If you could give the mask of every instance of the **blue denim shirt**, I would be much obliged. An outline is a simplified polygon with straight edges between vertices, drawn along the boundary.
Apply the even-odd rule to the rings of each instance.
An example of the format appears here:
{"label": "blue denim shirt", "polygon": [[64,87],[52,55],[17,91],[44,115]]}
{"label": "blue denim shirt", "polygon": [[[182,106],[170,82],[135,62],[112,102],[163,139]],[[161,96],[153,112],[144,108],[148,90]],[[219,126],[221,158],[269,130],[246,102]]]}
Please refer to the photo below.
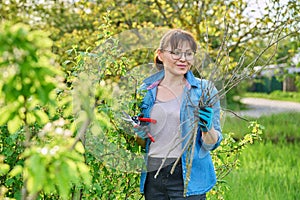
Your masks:
{"label": "blue denim shirt", "polygon": [[[186,192],[186,196],[203,194],[209,191],[216,183],[216,176],[211,156],[209,152],[219,146],[222,138],[220,123],[220,103],[218,99],[213,106],[214,113],[213,124],[214,128],[218,133],[218,139],[217,143],[212,145],[206,144],[202,141],[201,132],[199,128],[197,128],[197,136],[190,176],[190,179],[187,185]],[[217,92],[216,88],[212,86],[210,82],[206,80],[195,78],[192,72],[189,71],[184,75],[188,83],[189,87],[185,87],[181,103],[180,113],[181,131],[182,137],[190,133],[194,126],[198,126],[198,123],[194,123],[196,119],[194,114],[197,108],[201,96],[204,90],[208,90],[212,98]],[[145,79],[142,88],[147,90],[141,105],[141,110],[145,117],[150,117],[150,113],[153,107],[156,98],[157,86],[164,76],[164,72],[163,70]],[[183,179],[185,184],[187,171],[186,162],[187,152],[185,151],[182,156],[181,162],[182,162]],[[147,174],[144,170],[141,175],[140,189],[141,193],[144,193],[144,188]],[[145,149],[146,153],[145,160],[147,163],[147,155],[149,150],[150,140],[146,138],[146,145]],[[183,147],[186,142],[186,139],[182,144]],[[204,99],[208,97],[205,95]],[[203,93],[207,95],[207,92]]]}

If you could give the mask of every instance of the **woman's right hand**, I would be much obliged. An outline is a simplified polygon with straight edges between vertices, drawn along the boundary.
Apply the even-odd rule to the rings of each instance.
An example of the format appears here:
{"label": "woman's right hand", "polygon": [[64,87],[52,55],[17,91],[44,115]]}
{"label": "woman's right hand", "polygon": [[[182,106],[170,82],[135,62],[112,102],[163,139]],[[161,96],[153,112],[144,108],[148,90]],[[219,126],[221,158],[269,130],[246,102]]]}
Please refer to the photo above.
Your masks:
{"label": "woman's right hand", "polygon": [[141,147],[145,147],[146,146],[146,142],[145,139],[147,136],[147,131],[149,131],[149,130],[148,126],[143,126],[142,125],[134,127],[135,137],[135,138],[137,142]]}
{"label": "woman's right hand", "polygon": [[147,138],[147,134],[149,131],[149,130],[148,126],[138,125],[140,126],[135,126],[133,129],[137,137],[144,139]]}

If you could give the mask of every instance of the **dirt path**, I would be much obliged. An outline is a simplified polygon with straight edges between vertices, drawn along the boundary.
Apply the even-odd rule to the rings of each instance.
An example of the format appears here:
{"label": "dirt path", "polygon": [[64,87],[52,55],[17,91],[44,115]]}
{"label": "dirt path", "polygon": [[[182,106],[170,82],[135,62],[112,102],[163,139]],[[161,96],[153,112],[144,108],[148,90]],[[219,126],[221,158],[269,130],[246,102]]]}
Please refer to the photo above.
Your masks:
{"label": "dirt path", "polygon": [[242,98],[241,102],[247,105],[249,109],[244,111],[236,112],[238,115],[243,116],[255,117],[259,117],[263,115],[268,115],[276,113],[287,112],[300,112],[300,103],[291,102],[285,101],[271,100],[259,98]]}

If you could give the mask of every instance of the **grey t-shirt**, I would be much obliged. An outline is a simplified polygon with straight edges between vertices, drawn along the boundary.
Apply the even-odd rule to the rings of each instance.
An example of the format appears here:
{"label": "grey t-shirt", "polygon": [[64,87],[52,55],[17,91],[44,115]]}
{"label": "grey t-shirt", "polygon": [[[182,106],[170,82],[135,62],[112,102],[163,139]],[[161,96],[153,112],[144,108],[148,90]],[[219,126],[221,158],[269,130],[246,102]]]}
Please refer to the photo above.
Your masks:
{"label": "grey t-shirt", "polygon": [[165,102],[160,101],[156,101],[150,114],[151,118],[156,119],[158,123],[154,124],[150,123],[150,132],[155,139],[155,142],[150,144],[149,151],[149,157],[156,158],[165,158],[166,154],[169,154],[166,158],[176,158],[180,157],[182,146],[181,148],[180,121],[180,98],[175,98]]}

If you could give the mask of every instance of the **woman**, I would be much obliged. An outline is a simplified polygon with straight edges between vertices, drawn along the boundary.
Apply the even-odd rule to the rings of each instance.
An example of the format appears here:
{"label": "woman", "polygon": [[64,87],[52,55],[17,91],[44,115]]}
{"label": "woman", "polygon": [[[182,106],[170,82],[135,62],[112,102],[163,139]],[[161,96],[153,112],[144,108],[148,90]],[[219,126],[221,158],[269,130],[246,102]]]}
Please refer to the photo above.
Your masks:
{"label": "woman", "polygon": [[[146,140],[145,144],[147,167],[147,172],[143,172],[141,176],[141,183],[140,188],[146,200],[181,199],[206,199],[206,194],[216,183],[216,177],[211,157],[209,151],[213,150],[219,146],[222,139],[220,124],[220,105],[217,99],[217,91],[210,82],[202,79],[195,78],[193,74],[190,70],[195,61],[195,54],[197,49],[197,45],[192,35],[188,32],[178,29],[174,29],[166,33],[162,38],[158,49],[156,53],[155,62],[160,71],[144,80],[143,88],[147,90],[141,105],[141,111],[145,117],[150,117],[158,121],[154,124],[146,124],[147,130],[144,126],[136,129],[137,135]],[[195,126],[200,127],[196,129],[197,137],[193,155],[190,155],[192,150],[184,148],[187,141],[192,135],[192,131]],[[172,175],[170,172],[175,160],[181,158]],[[156,142],[151,142],[149,138],[145,138],[145,130],[151,134]],[[193,159],[190,173],[188,173],[187,161],[189,158]],[[205,107],[198,107],[200,101]],[[163,168],[160,168],[163,162]]]}

